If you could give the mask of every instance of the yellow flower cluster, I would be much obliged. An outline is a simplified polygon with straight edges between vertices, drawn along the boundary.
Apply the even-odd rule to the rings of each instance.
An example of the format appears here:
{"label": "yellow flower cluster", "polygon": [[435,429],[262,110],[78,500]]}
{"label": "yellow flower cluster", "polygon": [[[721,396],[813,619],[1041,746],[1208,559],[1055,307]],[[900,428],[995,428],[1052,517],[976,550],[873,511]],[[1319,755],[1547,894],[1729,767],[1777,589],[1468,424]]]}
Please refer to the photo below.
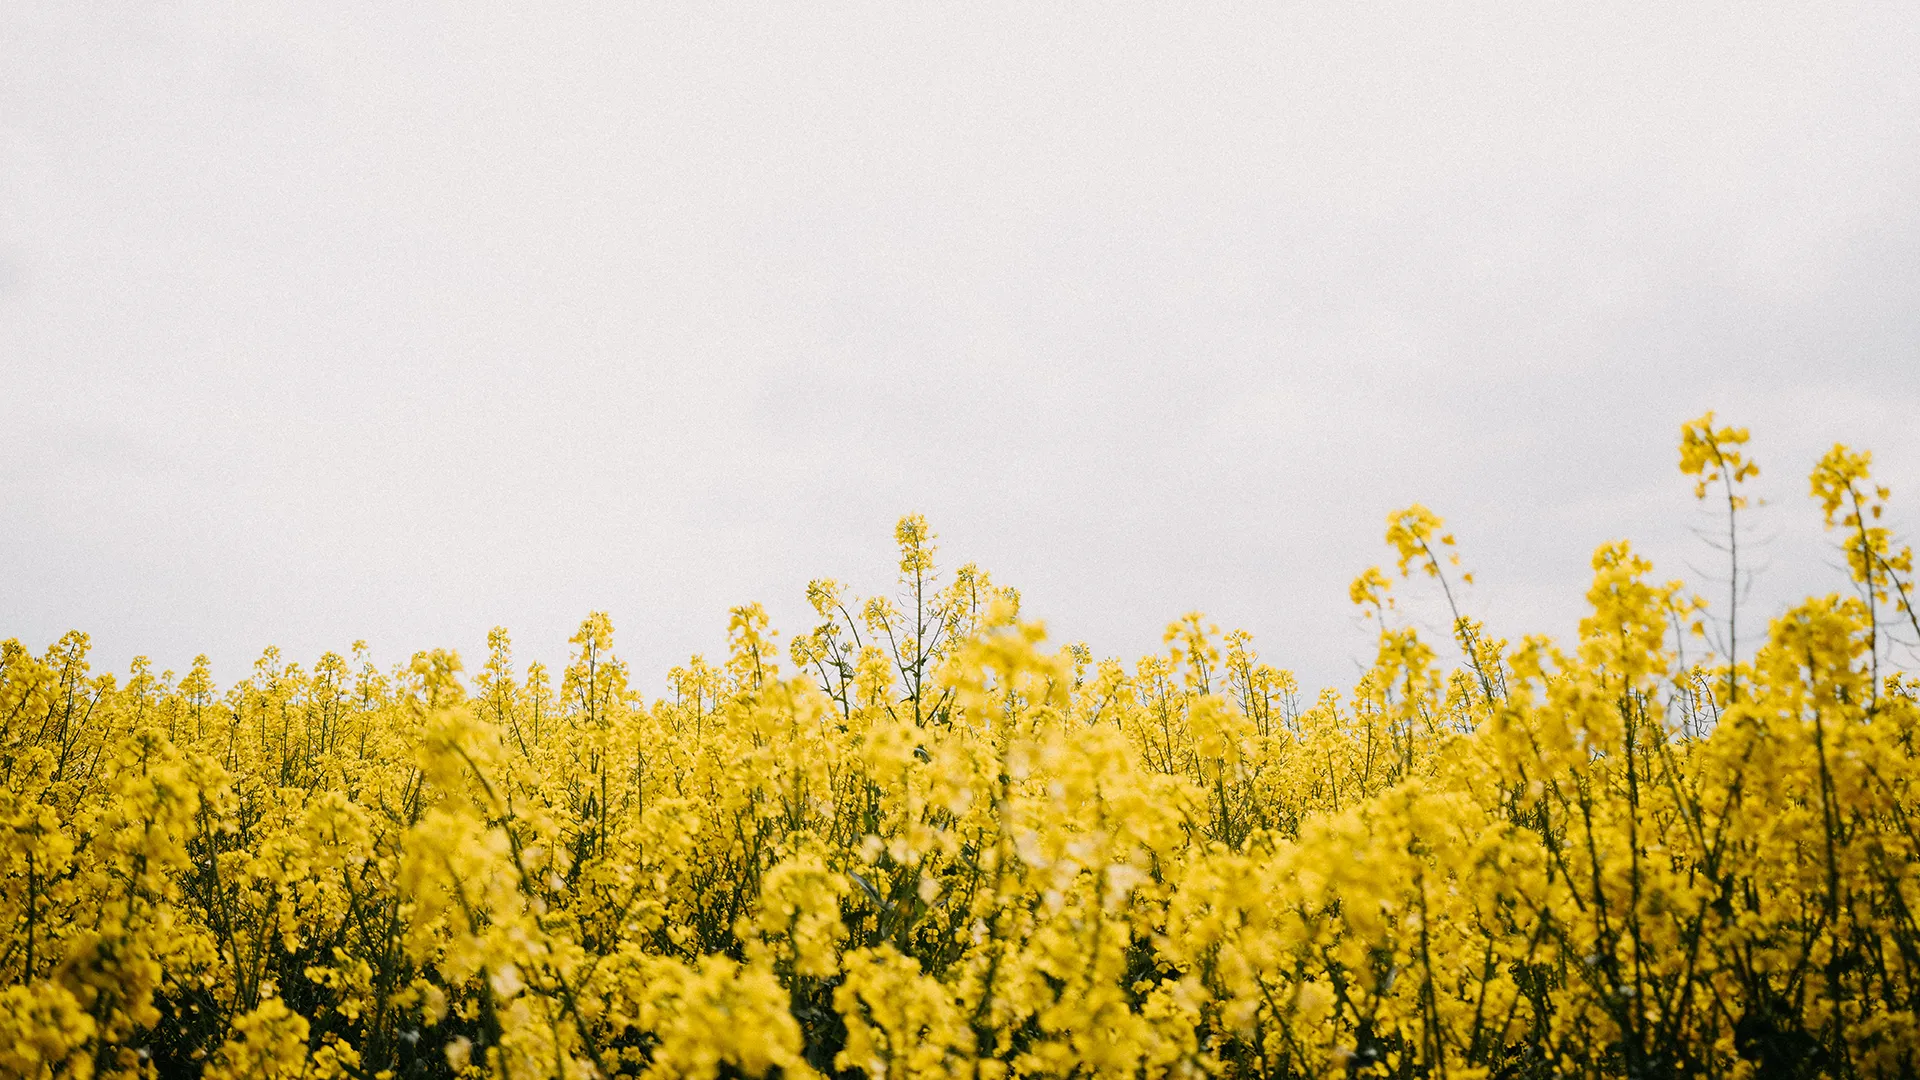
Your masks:
{"label": "yellow flower cluster", "polygon": [[[77,632],[37,656],[11,640],[0,651],[0,1074],[9,1077],[876,1077],[1906,1077],[1920,1073],[1919,682],[1898,667],[1915,643],[1910,554],[1889,529],[1867,456],[1837,447],[1815,469],[1811,487],[1847,556],[1852,593],[1811,599],[1776,618],[1764,646],[1685,658],[1704,604],[1620,542],[1599,549],[1578,642],[1500,641],[1455,606],[1455,545],[1437,514],[1418,506],[1391,516],[1386,538],[1401,579],[1369,569],[1352,594],[1378,621],[1378,658],[1350,693],[1303,702],[1296,680],[1195,614],[1168,627],[1165,651],[1128,667],[1050,645],[1011,591],[970,565],[942,577],[926,522],[901,521],[898,591],[861,602],[832,580],[807,586],[817,623],[781,648],[758,606],[732,612],[728,658],[674,668],[667,697],[649,702],[632,688],[604,614],[582,624],[565,671],[518,667],[502,630],[477,674],[443,651],[382,672],[360,647],[304,667],[272,651],[222,694],[201,660],[186,674],[94,675]],[[1711,414],[1683,430],[1682,469],[1744,509],[1745,431],[1713,428]],[[1393,621],[1392,589],[1437,581],[1454,613],[1453,642],[1435,644]]]}

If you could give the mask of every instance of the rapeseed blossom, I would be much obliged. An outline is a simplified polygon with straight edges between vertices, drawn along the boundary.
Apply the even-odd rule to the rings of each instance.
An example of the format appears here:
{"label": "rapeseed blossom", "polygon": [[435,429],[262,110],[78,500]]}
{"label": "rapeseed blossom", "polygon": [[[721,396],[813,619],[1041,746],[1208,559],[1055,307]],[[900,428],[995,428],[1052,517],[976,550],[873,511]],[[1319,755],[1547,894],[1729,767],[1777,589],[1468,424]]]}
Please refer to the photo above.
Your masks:
{"label": "rapeseed blossom", "polygon": [[[674,667],[661,700],[637,692],[604,613],[584,620],[562,671],[518,665],[502,629],[477,672],[440,650],[382,672],[359,645],[305,667],[273,651],[222,692],[203,657],[179,678],[137,660],[126,681],[91,671],[86,636],[71,633],[39,655],[11,640],[0,647],[0,1069],[7,1077],[1179,1077],[1914,1076],[1920,1069],[1919,681],[1898,666],[1919,637],[1911,567],[1867,454],[1836,446],[1813,470],[1809,487],[1845,556],[1846,580],[1775,617],[1762,644],[1742,650],[1735,611],[1710,635],[1705,603],[1621,541],[1598,549],[1576,642],[1501,641],[1459,607],[1459,547],[1438,514],[1418,505],[1390,516],[1385,538],[1399,581],[1370,568],[1350,590],[1378,636],[1374,662],[1350,691],[1303,700],[1298,680],[1195,612],[1168,626],[1164,651],[1128,665],[1051,643],[1011,590],[971,564],[942,576],[934,532],[916,515],[898,523],[898,588],[864,600],[824,578],[806,586],[814,620],[784,646],[757,604],[729,613],[727,656]],[[1706,415],[1682,428],[1680,470],[1725,504],[1735,584],[1749,436]],[[1439,588],[1454,640],[1436,644],[1399,619],[1392,591]]]}

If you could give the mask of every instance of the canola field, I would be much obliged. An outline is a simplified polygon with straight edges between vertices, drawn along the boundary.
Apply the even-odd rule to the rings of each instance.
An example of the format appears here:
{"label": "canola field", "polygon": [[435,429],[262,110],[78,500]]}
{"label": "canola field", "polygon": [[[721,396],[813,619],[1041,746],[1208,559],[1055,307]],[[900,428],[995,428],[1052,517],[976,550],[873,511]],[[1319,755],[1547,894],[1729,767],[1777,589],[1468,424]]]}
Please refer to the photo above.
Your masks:
{"label": "canola field", "polygon": [[[439,650],[384,671],[358,649],[302,665],[269,650],[238,684],[216,688],[203,661],[179,677],[137,661],[126,678],[92,672],[78,632],[37,653],[11,640],[0,654],[0,1077],[875,1077],[1913,1077],[1920,1068],[1920,836],[1912,569],[1866,455],[1837,446],[1813,470],[1810,489],[1837,551],[1832,593],[1783,610],[1758,642],[1733,638],[1742,564],[1729,559],[1713,607],[1617,542],[1598,550],[1577,641],[1505,640],[1456,610],[1450,640],[1425,640],[1396,612],[1395,591],[1452,600],[1465,577],[1438,516],[1416,506],[1389,519],[1386,568],[1363,573],[1352,592],[1378,632],[1377,660],[1350,691],[1307,697],[1251,643],[1191,615],[1168,628],[1165,651],[1127,666],[1049,644],[1012,592],[972,566],[943,571],[923,520],[901,521],[898,591],[862,601],[828,580],[807,587],[819,623],[779,645],[758,607],[732,612],[728,657],[677,668],[661,701],[634,692],[605,616],[585,620],[564,671],[516,663],[505,631],[474,666]],[[1708,416],[1684,427],[1680,468],[1737,542],[1750,476],[1746,434]]]}

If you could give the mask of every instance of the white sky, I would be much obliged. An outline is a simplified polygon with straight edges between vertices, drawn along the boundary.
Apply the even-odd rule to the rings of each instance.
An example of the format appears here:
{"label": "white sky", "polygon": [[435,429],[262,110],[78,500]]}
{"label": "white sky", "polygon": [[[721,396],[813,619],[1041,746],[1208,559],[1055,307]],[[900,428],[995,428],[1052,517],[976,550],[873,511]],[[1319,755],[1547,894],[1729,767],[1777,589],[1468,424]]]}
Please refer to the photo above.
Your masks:
{"label": "white sky", "polygon": [[1872,448],[1906,528],[1920,523],[1920,8],[1912,4],[872,4],[523,6],[12,3],[0,9],[0,626],[37,650],[71,626],[93,633],[102,666],[142,653],[178,670],[204,650],[229,682],[269,643],[304,662],[365,637],[386,663],[439,644],[479,662],[490,625],[510,626],[522,658],[556,661],[585,613],[606,608],[647,687],[691,651],[720,652],[728,606],[760,599],[782,631],[802,630],[806,579],[833,575],[871,592],[891,582],[891,523],[909,509],[929,515],[949,564],[971,558],[1018,587],[1057,637],[1132,658],[1189,608],[1247,630],[1310,684],[1347,683],[1371,644],[1345,596],[1355,573],[1382,561],[1385,513],[1419,499],[1448,518],[1481,582],[1466,603],[1502,633],[1572,632],[1596,543],[1631,536],[1673,577],[1714,565],[1675,462],[1678,424],[1708,408],[1754,429],[1769,542],[1754,610],[1839,586],[1803,477],[1833,440]]}

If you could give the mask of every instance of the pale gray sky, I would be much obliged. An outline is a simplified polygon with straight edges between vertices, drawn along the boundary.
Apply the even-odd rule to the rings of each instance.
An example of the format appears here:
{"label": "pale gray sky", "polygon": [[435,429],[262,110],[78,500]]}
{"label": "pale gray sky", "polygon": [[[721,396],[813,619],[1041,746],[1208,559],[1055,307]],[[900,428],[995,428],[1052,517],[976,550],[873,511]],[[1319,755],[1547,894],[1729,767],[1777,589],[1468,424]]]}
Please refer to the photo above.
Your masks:
{"label": "pale gray sky", "polygon": [[802,628],[806,579],[834,575],[870,592],[890,582],[892,521],[909,509],[929,515],[949,563],[972,558],[1018,587],[1056,635],[1131,658],[1189,608],[1245,629],[1311,684],[1347,682],[1370,644],[1345,595],[1354,574],[1379,561],[1385,513],[1419,499],[1450,519],[1481,582],[1466,602],[1504,634],[1572,631],[1596,543],[1632,536],[1673,576],[1713,565],[1675,463],[1678,424],[1708,408],[1754,428],[1771,562],[1754,608],[1835,586],[1803,477],[1831,441],[1871,447],[1907,528],[1920,522],[1920,8],[1912,4],[619,4],[614,6],[11,3],[0,7],[0,629],[38,649],[71,626],[92,632],[104,665],[145,653],[174,669],[206,650],[227,682],[270,643],[305,663],[364,636],[386,662],[438,644],[479,657],[490,625],[510,626],[524,658],[556,659],[588,610],[608,609],[647,687],[691,651],[719,652],[729,605],[763,600],[784,632]]}

